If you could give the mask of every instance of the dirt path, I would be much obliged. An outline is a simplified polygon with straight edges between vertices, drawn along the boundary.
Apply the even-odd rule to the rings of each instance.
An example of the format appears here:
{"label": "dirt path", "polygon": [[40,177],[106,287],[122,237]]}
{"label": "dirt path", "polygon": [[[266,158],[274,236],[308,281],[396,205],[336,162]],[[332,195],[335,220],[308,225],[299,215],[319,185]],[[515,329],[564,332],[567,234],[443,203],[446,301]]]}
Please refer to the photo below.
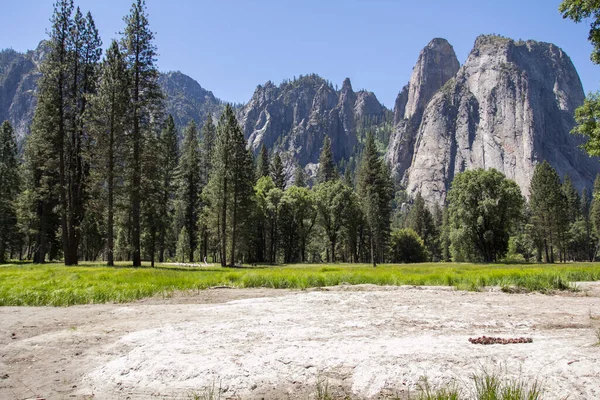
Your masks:
{"label": "dirt path", "polygon": [[[256,399],[311,398],[318,382],[327,382],[331,391],[359,398],[377,398],[414,391],[420,378],[426,376],[434,386],[456,379],[461,383],[483,368],[504,372],[506,376],[541,380],[546,388],[545,399],[600,399],[600,349],[595,331],[600,325],[600,284],[581,284],[586,291],[577,295],[506,294],[498,292],[472,293],[442,288],[340,287],[319,291],[290,291],[259,289],[217,289],[182,295],[169,299],[154,299],[123,305],[110,304],[55,308],[0,307],[0,399],[26,399],[38,397],[52,399],[93,398],[97,399],[190,398],[191,393],[204,394],[206,387],[222,385],[222,398]],[[482,335],[509,337],[532,336],[534,343],[484,346],[469,344],[468,338]]]}

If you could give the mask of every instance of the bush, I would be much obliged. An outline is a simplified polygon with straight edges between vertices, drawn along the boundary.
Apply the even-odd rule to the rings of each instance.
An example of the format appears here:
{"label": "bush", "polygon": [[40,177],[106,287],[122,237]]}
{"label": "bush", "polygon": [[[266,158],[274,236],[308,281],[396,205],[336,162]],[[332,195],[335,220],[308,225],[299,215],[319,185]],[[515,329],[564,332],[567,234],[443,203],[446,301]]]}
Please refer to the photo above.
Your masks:
{"label": "bush", "polygon": [[394,230],[391,235],[392,255],[391,253],[392,262],[397,263],[415,263],[427,261],[427,251],[423,241],[415,231],[407,228],[407,229]]}

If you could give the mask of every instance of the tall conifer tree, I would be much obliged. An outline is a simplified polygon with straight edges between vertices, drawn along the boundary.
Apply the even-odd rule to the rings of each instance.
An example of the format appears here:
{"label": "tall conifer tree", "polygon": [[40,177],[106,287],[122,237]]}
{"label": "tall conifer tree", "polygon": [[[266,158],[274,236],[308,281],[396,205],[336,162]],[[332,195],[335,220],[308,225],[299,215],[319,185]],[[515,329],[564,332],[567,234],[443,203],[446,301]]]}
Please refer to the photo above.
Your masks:
{"label": "tall conifer tree", "polygon": [[123,164],[126,121],[129,103],[129,82],[125,63],[117,42],[113,41],[107,51],[101,69],[100,81],[97,93],[90,100],[90,110],[87,117],[96,147],[94,151],[95,167],[102,183],[106,183],[107,241],[107,264],[110,266],[114,265],[114,228],[115,200],[120,192],[116,187],[123,177]]}
{"label": "tall conifer tree", "polygon": [[331,146],[331,141],[329,137],[325,137],[321,151],[319,161],[319,165],[317,175],[317,183],[322,183],[335,180],[339,178],[339,174],[336,167]]}
{"label": "tall conifer tree", "polygon": [[[212,167],[212,160],[216,137],[216,129],[211,115],[209,113],[202,129],[201,156],[201,182],[203,189],[207,187]],[[208,258],[209,236],[208,221],[206,220],[206,216],[203,212],[200,223],[201,249],[201,253],[204,259]],[[207,196],[202,195],[201,200],[204,201]],[[202,207],[207,206],[204,203]]]}
{"label": "tall conifer tree", "polygon": [[178,168],[179,180],[179,185],[178,200],[184,212],[184,224],[189,240],[188,247],[189,253],[188,258],[190,262],[194,262],[194,253],[197,248],[198,236],[198,226],[200,206],[201,180],[200,150],[198,136],[198,130],[194,121],[191,121],[185,130],[184,140],[181,149],[181,156]]}
{"label": "tall conifer tree", "polygon": [[257,180],[263,177],[270,175],[270,168],[268,151],[263,143],[261,148],[257,162],[257,167],[256,178]]}
{"label": "tall conifer tree", "polygon": [[286,180],[285,173],[282,161],[279,153],[275,153],[272,160],[271,167],[271,176],[276,187],[280,189],[280,190],[284,190],[286,185]]}
{"label": "tall conifer tree", "polygon": [[164,254],[166,249],[170,247],[174,250],[177,238],[176,236],[170,240],[168,236],[172,226],[174,215],[174,199],[177,191],[176,172],[179,161],[179,151],[177,131],[173,117],[169,115],[160,138],[160,154],[158,155],[161,161],[160,168],[160,173],[162,178],[161,193],[162,191],[161,201],[159,235],[158,242],[159,250],[159,262],[164,262]]}
{"label": "tall conifer tree", "polygon": [[377,153],[375,142],[373,135],[369,133],[366,139],[366,144],[363,153],[359,169],[357,183],[357,190],[369,232],[371,262],[374,266],[383,259],[385,252],[385,248],[389,240],[391,215],[391,202],[393,198],[393,186],[389,170]]}
{"label": "tall conifer tree", "polygon": [[13,129],[9,122],[5,121],[0,128],[0,263],[5,261],[6,250],[14,245],[17,233],[17,215],[16,202],[19,191],[19,176],[16,141],[14,136]]}
{"label": "tall conifer tree", "polygon": [[154,120],[159,109],[162,96],[158,83],[158,71],[155,65],[156,57],[156,47],[153,42],[155,36],[149,27],[148,17],[145,0],[136,0],[133,4],[129,14],[123,18],[126,26],[122,35],[121,44],[124,51],[131,83],[130,88],[130,101],[131,109],[128,121],[128,129],[130,137],[129,144],[128,170],[129,174],[129,191],[131,219],[131,243],[133,251],[133,266],[141,266],[141,236],[142,174],[142,161],[144,150],[145,137],[151,133],[150,125]]}

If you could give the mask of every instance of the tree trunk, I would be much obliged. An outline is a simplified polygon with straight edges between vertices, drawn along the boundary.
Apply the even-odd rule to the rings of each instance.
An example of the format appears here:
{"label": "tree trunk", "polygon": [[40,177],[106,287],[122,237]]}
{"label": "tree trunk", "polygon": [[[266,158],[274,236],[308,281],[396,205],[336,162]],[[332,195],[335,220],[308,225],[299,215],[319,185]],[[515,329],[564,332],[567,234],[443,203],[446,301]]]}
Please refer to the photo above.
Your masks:
{"label": "tree trunk", "polygon": [[335,249],[336,244],[336,240],[335,239],[331,241],[331,262],[334,263],[336,262]]}
{"label": "tree trunk", "polygon": [[237,191],[235,187],[234,188],[233,208],[232,221],[232,240],[231,253],[230,264],[232,267],[235,266],[235,251],[236,243],[237,213]]}
{"label": "tree trunk", "polygon": [[377,266],[376,263],[375,255],[374,236],[372,230],[371,231],[370,238],[371,256],[371,262],[374,268]]}
{"label": "tree trunk", "polygon": [[112,105],[109,139],[108,158],[108,221],[107,232],[107,245],[108,249],[107,254],[107,266],[114,266],[114,187],[114,125],[115,127],[114,118],[115,99],[113,94]]}
{"label": "tree trunk", "polygon": [[223,199],[221,220],[221,236],[222,234],[221,241],[221,263],[222,267],[226,267],[226,239],[227,241],[226,233],[226,228],[227,206],[227,179],[225,176],[223,184]]}

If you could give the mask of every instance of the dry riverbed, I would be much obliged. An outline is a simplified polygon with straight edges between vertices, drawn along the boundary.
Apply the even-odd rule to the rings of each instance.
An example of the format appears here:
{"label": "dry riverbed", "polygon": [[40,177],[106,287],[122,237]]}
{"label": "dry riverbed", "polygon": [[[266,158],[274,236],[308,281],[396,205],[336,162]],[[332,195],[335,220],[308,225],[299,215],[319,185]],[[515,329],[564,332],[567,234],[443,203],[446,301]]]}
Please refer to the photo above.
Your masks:
{"label": "dry riverbed", "polygon": [[[600,346],[595,332],[600,326],[600,284],[582,283],[580,293],[538,294],[507,294],[496,291],[479,293],[458,291],[448,288],[379,287],[367,285],[300,291],[260,289],[218,289],[179,294],[169,299],[155,298],[133,303],[77,306],[66,308],[36,307],[0,307],[0,399],[100,399],[191,398],[192,394],[205,395],[209,387],[221,388],[221,399],[314,399],[317,385],[328,385],[330,392],[358,399],[375,399],[415,392],[420,379],[426,377],[432,386],[444,385],[456,380],[460,385],[468,383],[470,375],[485,370],[502,373],[506,378],[537,379],[546,388],[544,399],[600,399]],[[532,337],[533,343],[483,346],[469,343],[468,338],[481,336]]]}

